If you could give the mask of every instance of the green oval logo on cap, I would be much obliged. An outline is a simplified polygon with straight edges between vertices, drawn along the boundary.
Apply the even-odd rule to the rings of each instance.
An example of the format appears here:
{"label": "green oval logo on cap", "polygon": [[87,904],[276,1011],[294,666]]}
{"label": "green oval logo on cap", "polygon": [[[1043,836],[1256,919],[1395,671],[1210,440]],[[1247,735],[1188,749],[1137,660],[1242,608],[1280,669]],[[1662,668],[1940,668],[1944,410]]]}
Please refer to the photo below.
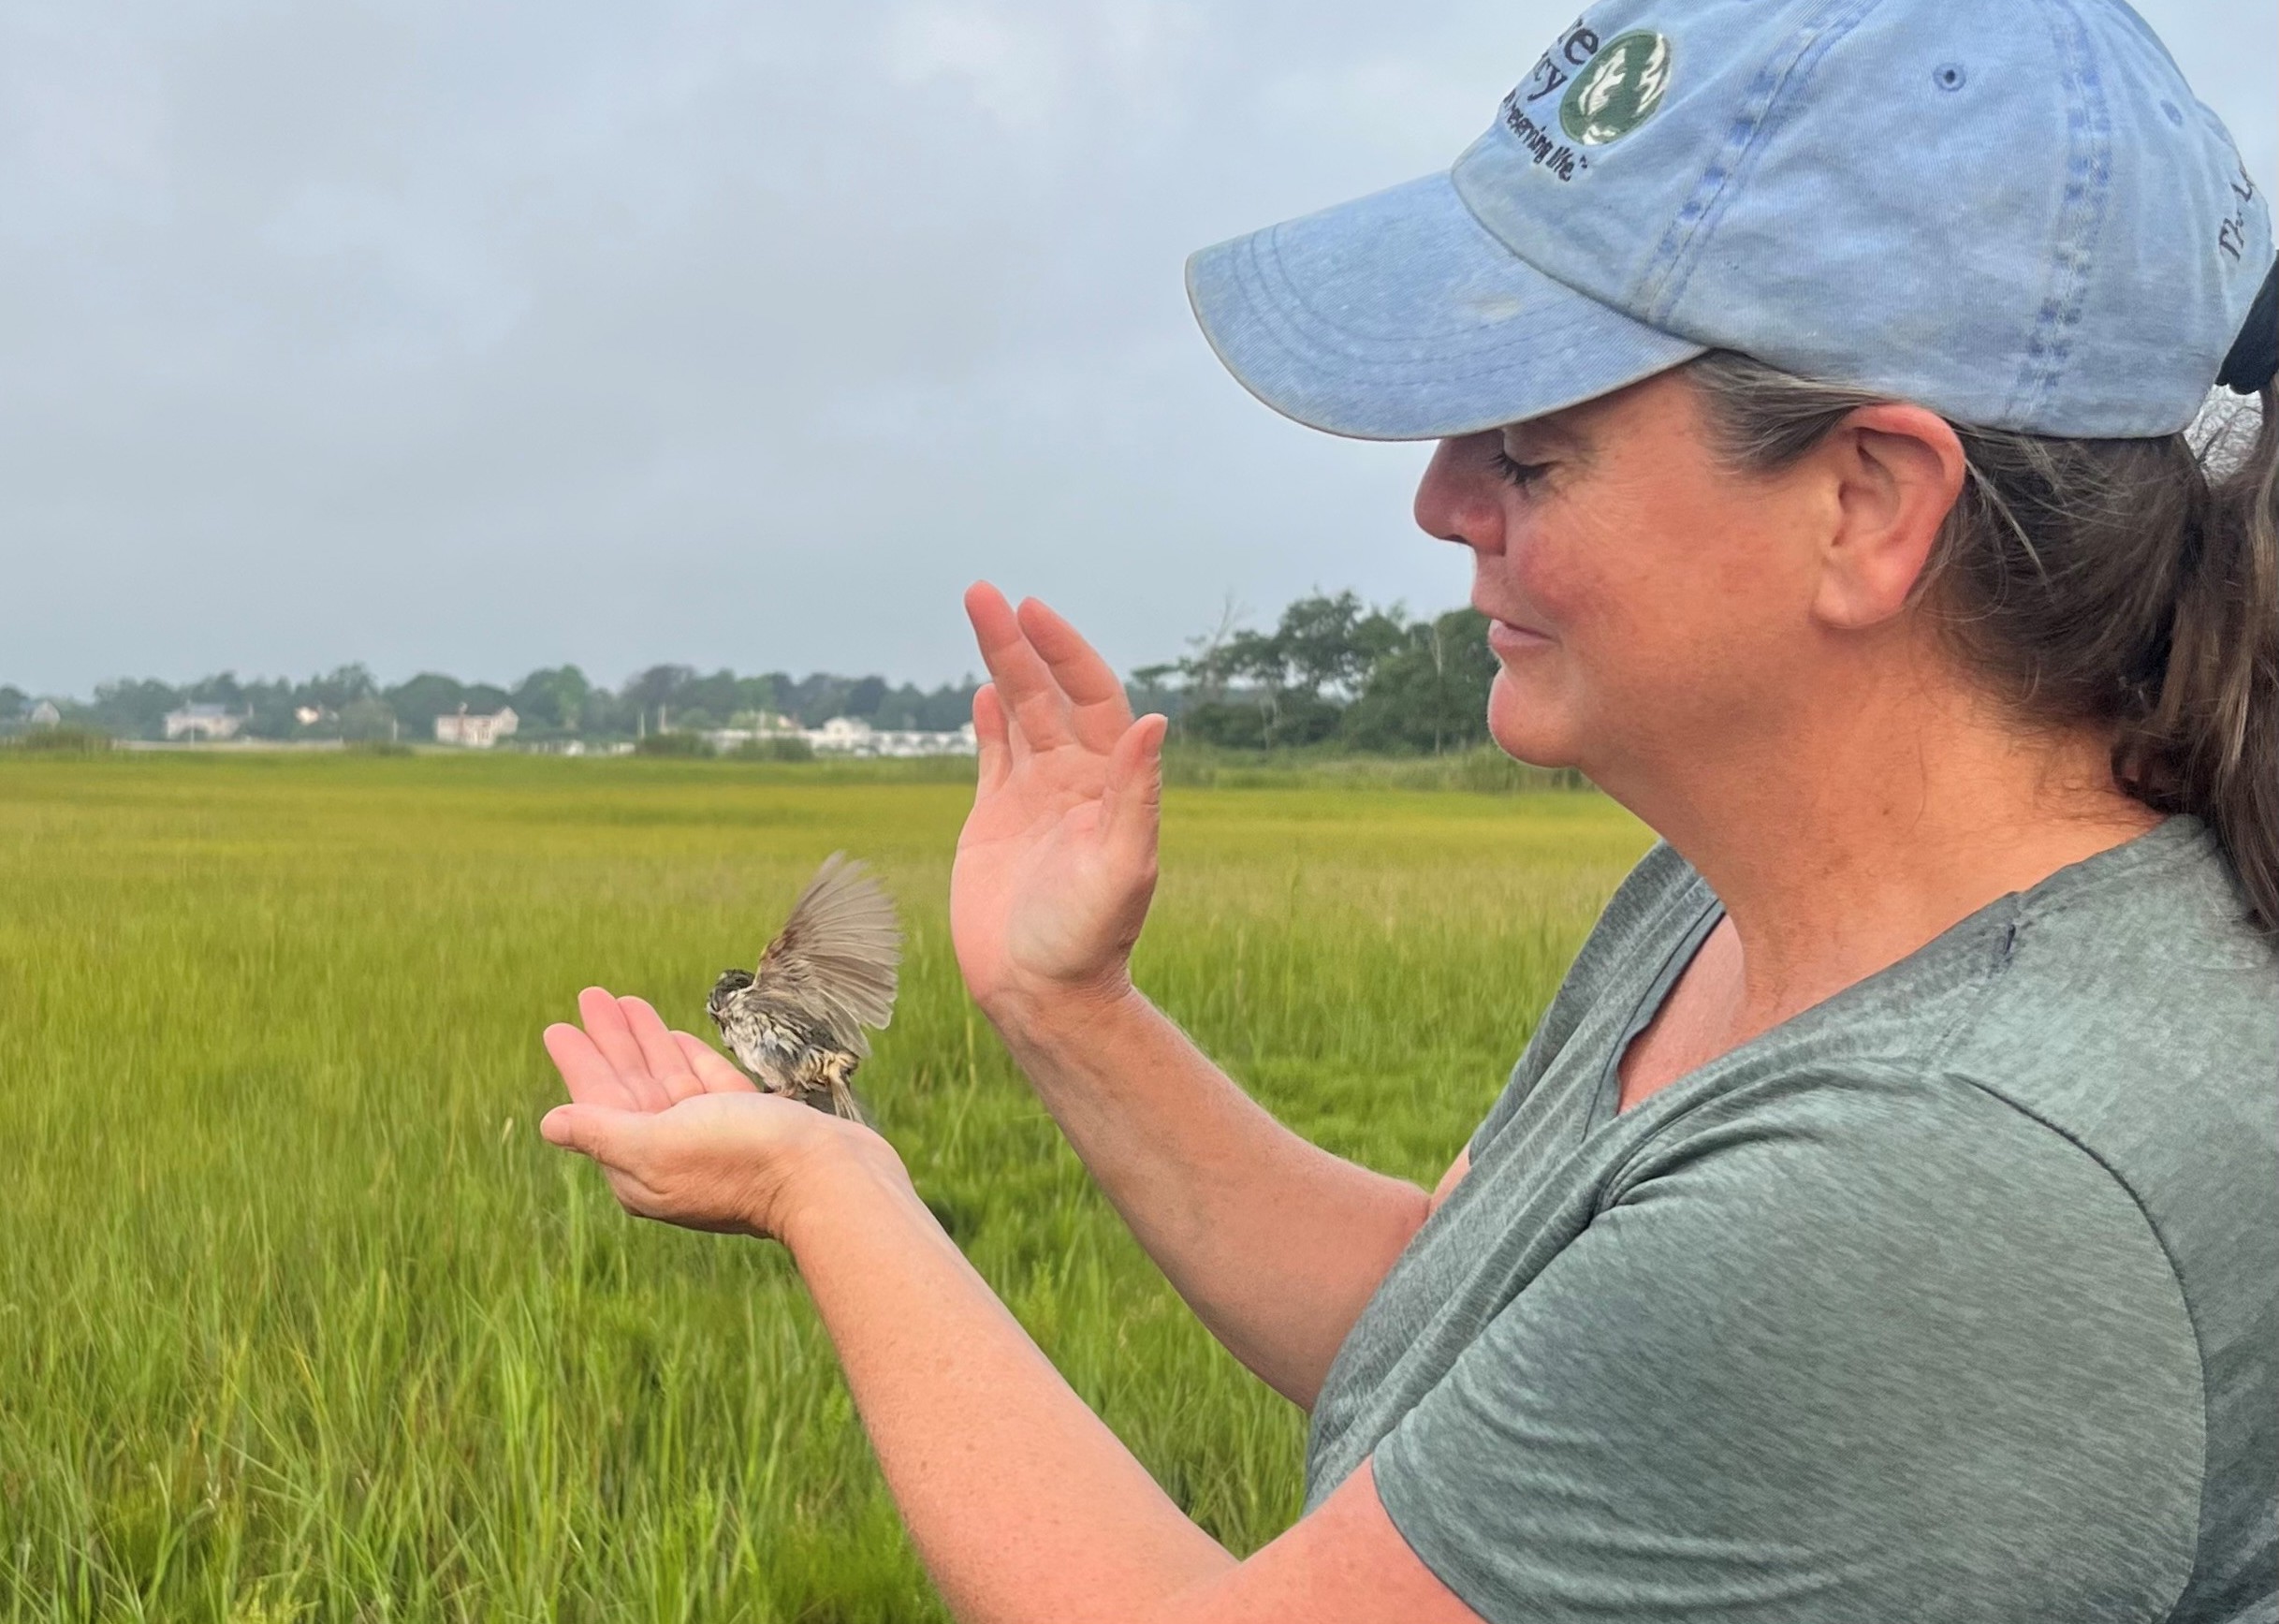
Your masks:
{"label": "green oval logo on cap", "polygon": [[1625,136],[1644,123],[1658,108],[1668,86],[1672,56],[1670,41],[1658,33],[1641,31],[1619,36],[1606,43],[1568,90],[1560,105],[1560,123],[1570,139],[1586,145],[1605,144]]}

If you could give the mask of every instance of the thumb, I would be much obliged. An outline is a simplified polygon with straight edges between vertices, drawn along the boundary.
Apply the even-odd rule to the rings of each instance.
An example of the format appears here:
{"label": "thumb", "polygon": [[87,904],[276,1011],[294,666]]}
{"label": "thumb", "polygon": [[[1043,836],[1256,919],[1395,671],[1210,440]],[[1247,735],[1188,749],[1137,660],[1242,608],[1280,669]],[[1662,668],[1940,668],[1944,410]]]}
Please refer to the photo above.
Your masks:
{"label": "thumb", "polygon": [[550,1144],[585,1155],[607,1166],[623,1167],[635,1150],[648,1125],[644,1114],[591,1105],[571,1104],[555,1107],[541,1119],[540,1133]]}
{"label": "thumb", "polygon": [[1168,725],[1167,718],[1151,712],[1132,724],[1113,748],[1107,768],[1102,834],[1105,841],[1136,848],[1143,857],[1153,854],[1160,817],[1161,788],[1161,751]]}

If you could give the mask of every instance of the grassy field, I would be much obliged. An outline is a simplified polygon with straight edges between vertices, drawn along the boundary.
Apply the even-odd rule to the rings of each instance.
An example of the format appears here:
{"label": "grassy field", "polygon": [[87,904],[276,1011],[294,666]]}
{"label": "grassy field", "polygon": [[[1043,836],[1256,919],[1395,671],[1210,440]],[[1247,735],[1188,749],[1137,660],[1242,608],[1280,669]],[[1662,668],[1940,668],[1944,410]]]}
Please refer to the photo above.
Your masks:
{"label": "grassy field", "polygon": [[[694,1031],[713,974],[752,958],[816,859],[839,846],[872,859],[902,904],[910,941],[901,1006],[861,1079],[867,1099],[945,1223],[1062,1368],[1184,1505],[1237,1550],[1266,1541],[1295,1514],[1303,1419],[1211,1344],[1115,1221],[962,994],[944,931],[948,862],[969,788],[916,775],[694,762],[266,756],[0,759],[0,1619],[892,1619],[938,1617],[799,1284],[777,1249],[639,1224],[618,1211],[592,1168],[543,1146],[532,1124],[559,1096],[536,1036],[591,981],[645,994]],[[1285,1121],[1368,1163],[1429,1182],[1485,1108],[1603,897],[1647,841],[1643,829],[1596,796],[1438,794],[1296,786],[1170,792],[1162,887],[1139,963],[1141,983]]]}

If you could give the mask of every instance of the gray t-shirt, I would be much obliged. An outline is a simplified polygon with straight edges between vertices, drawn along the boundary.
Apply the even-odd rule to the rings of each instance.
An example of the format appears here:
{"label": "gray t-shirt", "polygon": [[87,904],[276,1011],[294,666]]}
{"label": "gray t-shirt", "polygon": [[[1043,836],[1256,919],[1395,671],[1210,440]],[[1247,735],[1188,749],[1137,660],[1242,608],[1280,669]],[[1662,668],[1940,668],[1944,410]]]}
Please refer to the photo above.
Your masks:
{"label": "gray t-shirt", "polygon": [[1650,852],[1610,903],[1471,1148],[1472,1169],[1393,1267],[1338,1353],[1311,1419],[1308,1508],[1371,1455],[1382,1504],[1418,1557],[1492,1624],[1732,1620],[1928,1624],[2279,1619],[2279,954],[2243,923],[2242,900],[2202,824],[2184,816],[1993,903],[1905,959],[1617,1114],[1614,1062],[1721,913],[1700,875],[1665,845]]}

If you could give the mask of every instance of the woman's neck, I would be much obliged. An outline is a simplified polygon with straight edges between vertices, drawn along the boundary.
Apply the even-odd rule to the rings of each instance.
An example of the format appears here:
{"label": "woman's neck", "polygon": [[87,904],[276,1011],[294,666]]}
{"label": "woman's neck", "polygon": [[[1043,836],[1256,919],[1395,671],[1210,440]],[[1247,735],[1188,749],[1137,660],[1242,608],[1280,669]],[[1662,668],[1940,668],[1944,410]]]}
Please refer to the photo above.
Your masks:
{"label": "woman's neck", "polygon": [[2091,733],[2024,735],[1974,696],[1911,692],[1852,708],[1815,707],[1812,717],[1778,744],[1722,761],[1692,756],[1659,788],[1630,797],[1609,785],[1697,868],[1723,903],[1742,950],[1735,1036],[1753,1035],[1900,959],[1994,900],[2150,830],[2164,818],[2112,784],[2109,741]]}

